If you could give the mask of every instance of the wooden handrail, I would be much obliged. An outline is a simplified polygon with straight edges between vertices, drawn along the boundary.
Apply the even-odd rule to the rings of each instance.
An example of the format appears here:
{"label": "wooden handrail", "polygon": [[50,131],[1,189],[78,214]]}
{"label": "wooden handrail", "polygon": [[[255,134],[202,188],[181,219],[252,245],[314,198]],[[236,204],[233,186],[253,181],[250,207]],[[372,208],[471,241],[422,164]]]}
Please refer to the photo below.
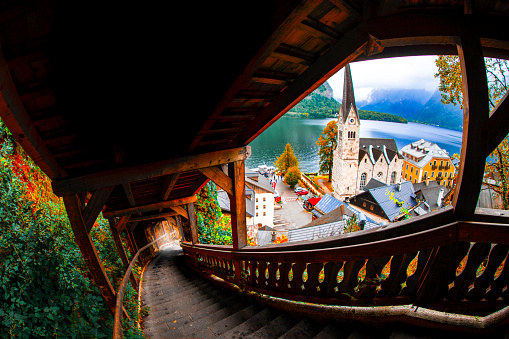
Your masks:
{"label": "wooden handrail", "polygon": [[[500,297],[507,294],[504,289],[509,273],[509,269],[502,267],[509,250],[509,227],[508,223],[469,221],[454,221],[411,233],[401,229],[388,233],[386,228],[380,232],[385,236],[381,239],[371,232],[368,237],[360,235],[349,241],[345,236],[328,241],[320,241],[318,248],[312,248],[313,242],[290,244],[260,248],[245,247],[237,251],[225,246],[181,244],[189,265],[202,274],[207,274],[237,286],[243,291],[252,292],[296,302],[302,301],[314,304],[345,306],[391,306],[409,304],[420,307],[443,307],[460,310],[472,307],[495,311],[508,305]],[[489,263],[481,272],[478,268],[481,262]],[[506,308],[503,314],[509,314]]]}
{"label": "wooden handrail", "polygon": [[123,305],[123,298],[132,269],[140,253],[158,241],[163,239],[167,237],[167,234],[156,239],[150,243],[138,250],[132,259],[124,276],[122,282],[116,295],[116,302],[114,318],[113,331],[113,338],[118,339],[123,338],[122,318],[123,312],[122,313]]}

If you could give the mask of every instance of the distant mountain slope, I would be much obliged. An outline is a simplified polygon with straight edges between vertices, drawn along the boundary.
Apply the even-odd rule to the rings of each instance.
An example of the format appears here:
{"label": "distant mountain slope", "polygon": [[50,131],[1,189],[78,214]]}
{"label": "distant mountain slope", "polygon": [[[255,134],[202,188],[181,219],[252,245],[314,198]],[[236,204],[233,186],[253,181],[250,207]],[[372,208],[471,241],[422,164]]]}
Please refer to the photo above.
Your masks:
{"label": "distant mountain slope", "polygon": [[291,109],[290,112],[297,113],[307,113],[310,118],[326,118],[338,114],[340,105],[338,101],[333,98],[333,91],[329,84],[326,82],[318,88]]}
{"label": "distant mountain slope", "polygon": [[395,114],[404,118],[407,118],[422,108],[430,96],[430,93],[424,90],[416,89],[375,89],[369,94],[368,99],[369,103],[359,108],[364,110],[381,112]]}
{"label": "distant mountain slope", "polygon": [[438,126],[454,130],[462,130],[463,124],[463,113],[460,107],[450,104],[446,105],[441,102],[441,96],[440,91],[437,90],[425,104],[417,111],[408,117],[408,120]]}

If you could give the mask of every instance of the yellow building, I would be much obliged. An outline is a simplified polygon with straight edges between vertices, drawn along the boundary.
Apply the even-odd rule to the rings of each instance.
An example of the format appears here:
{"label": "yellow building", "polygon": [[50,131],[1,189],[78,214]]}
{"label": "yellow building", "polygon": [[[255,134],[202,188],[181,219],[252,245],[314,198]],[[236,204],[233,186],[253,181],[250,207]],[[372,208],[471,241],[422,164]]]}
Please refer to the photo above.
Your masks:
{"label": "yellow building", "polygon": [[448,153],[444,150],[440,148],[437,144],[422,139],[403,147],[400,152],[403,157],[403,161],[402,179],[417,183],[423,182],[429,180],[435,180],[439,184],[451,187],[453,183],[455,172],[455,168]]}

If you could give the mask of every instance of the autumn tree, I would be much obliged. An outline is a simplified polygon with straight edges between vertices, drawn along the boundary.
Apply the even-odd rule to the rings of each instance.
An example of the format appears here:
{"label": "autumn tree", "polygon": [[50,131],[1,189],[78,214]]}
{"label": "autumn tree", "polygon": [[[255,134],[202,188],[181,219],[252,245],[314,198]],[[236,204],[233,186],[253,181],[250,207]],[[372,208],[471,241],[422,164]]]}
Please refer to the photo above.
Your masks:
{"label": "autumn tree", "polygon": [[298,183],[301,177],[301,173],[298,167],[297,166],[293,166],[293,167],[288,168],[286,175],[284,177],[286,183],[293,189]]}
{"label": "autumn tree", "polygon": [[[508,135],[503,140],[491,154],[487,158],[483,183],[501,196],[503,205],[502,209],[509,209],[509,144]],[[461,68],[459,58],[455,56],[439,56],[436,60],[438,71],[434,76],[440,78],[440,84],[439,89],[442,93],[442,102],[445,104],[451,103],[455,105],[458,104],[463,108],[462,102],[463,98],[461,72]],[[508,89],[509,73],[509,61],[492,58],[485,58],[485,63],[488,83],[490,108],[492,109],[496,106]]]}
{"label": "autumn tree", "polygon": [[284,151],[277,159],[274,163],[280,173],[284,176],[285,176],[287,172],[290,167],[298,167],[299,165],[298,158],[294,155],[294,151],[289,143],[287,143]]}
{"label": "autumn tree", "polygon": [[319,165],[319,169],[320,173],[328,173],[328,180],[331,181],[332,170],[333,166],[333,159],[334,151],[337,146],[337,139],[338,129],[336,120],[332,120],[327,124],[322,133],[319,137],[319,139],[316,143],[319,147],[318,153],[320,157]]}

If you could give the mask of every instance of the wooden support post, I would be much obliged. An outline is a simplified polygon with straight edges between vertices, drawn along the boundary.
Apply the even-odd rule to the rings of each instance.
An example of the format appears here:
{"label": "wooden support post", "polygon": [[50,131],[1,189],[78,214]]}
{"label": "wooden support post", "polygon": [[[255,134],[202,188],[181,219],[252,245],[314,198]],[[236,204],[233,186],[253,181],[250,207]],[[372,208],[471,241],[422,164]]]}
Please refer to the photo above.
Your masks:
{"label": "wooden support post", "polygon": [[105,188],[99,189],[94,192],[91,198],[85,208],[83,212],[83,218],[87,231],[90,232],[98,216],[103,208],[106,201],[110,195],[114,188],[114,186],[110,186]]}
{"label": "wooden support post", "polygon": [[109,280],[92,241],[87,230],[82,216],[80,203],[77,195],[71,195],[63,198],[72,229],[77,243],[91,275],[112,313],[115,312],[116,294]]}
{"label": "wooden support post", "polygon": [[[112,235],[116,248],[117,252],[119,255],[122,261],[124,269],[127,270],[129,265],[129,261],[122,243],[119,232],[116,227],[114,219],[108,219],[109,224]],[[130,278],[130,279],[132,287],[138,290],[138,283],[133,273],[131,271]]]}
{"label": "wooden support post", "polygon": [[183,241],[185,240],[184,236],[183,231],[181,220],[181,219],[180,215],[176,215],[178,216],[175,216],[176,222],[179,230],[180,236],[180,240]]}
{"label": "wooden support post", "polygon": [[232,230],[233,250],[239,250],[247,245],[246,213],[245,180],[245,173],[244,160],[229,163],[228,169],[229,173],[229,177],[233,180],[233,195],[228,195],[230,200],[231,220]]}
{"label": "wooden support post", "polygon": [[453,203],[455,214],[459,220],[467,220],[474,215],[482,183],[486,158],[488,137],[489,101],[487,79],[483,52],[477,26],[473,18],[465,20],[461,42],[458,46],[458,53],[460,58],[463,86],[463,104],[464,108],[463,127],[463,143],[461,153],[461,163],[456,186]]}
{"label": "wooden support post", "polygon": [[197,230],[196,217],[194,207],[194,203],[191,203],[187,204],[188,208],[189,222],[190,223],[191,237],[192,244],[194,245],[198,243],[198,234]]}

